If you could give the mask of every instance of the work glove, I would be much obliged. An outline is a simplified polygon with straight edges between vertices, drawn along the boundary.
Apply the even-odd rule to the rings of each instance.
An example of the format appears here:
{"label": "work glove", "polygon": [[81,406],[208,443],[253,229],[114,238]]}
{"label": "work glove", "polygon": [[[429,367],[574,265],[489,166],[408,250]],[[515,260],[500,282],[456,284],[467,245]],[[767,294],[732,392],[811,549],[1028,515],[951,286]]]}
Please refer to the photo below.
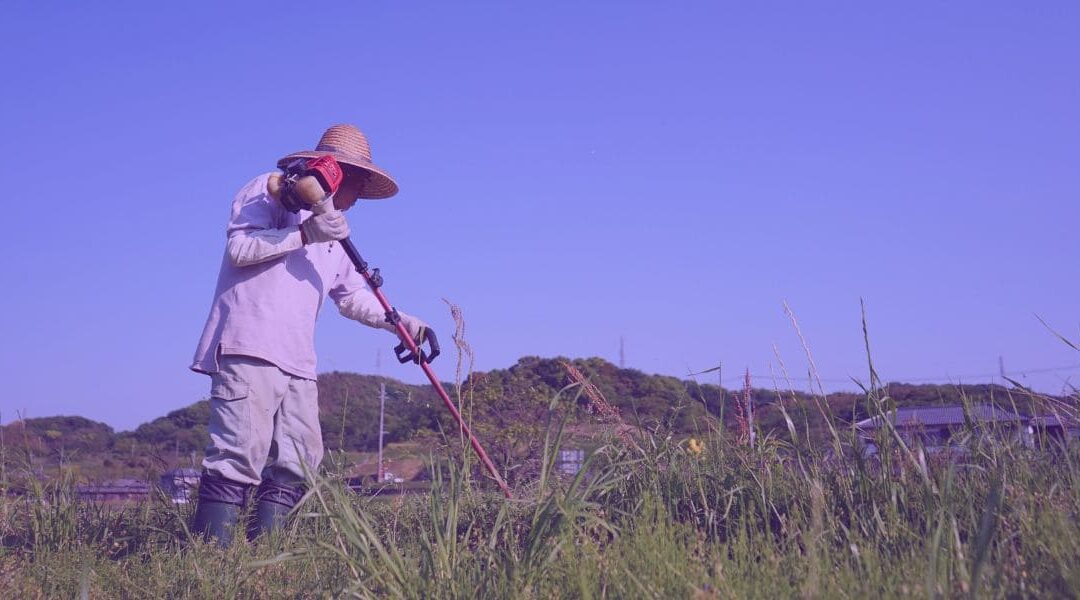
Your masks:
{"label": "work glove", "polygon": [[424,340],[424,334],[428,326],[425,322],[415,317],[399,311],[398,312],[402,324],[414,341],[418,344],[422,344]]}
{"label": "work glove", "polygon": [[350,230],[344,215],[341,210],[331,210],[321,214],[315,214],[309,217],[300,224],[300,228],[303,235],[303,240],[305,244],[317,243],[334,241],[343,239],[349,236]]}
{"label": "work glove", "polygon": [[[404,342],[395,347],[395,353],[400,361],[405,362],[411,361],[420,362],[422,357],[423,362],[430,362],[440,355],[439,344],[433,330],[421,320],[410,315],[396,311],[403,327],[416,344],[419,354],[413,353]],[[424,348],[425,342],[428,347]]]}

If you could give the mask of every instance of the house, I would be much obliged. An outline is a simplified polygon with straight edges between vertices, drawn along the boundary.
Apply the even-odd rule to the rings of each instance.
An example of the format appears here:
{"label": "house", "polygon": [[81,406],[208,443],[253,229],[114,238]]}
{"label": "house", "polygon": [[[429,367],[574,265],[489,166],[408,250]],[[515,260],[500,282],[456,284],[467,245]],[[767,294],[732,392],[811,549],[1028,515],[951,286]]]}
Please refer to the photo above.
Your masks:
{"label": "house", "polygon": [[1029,421],[1035,443],[1041,447],[1051,447],[1055,444],[1067,444],[1076,443],[1080,438],[1080,421],[1067,415],[1057,414],[1055,415],[1043,415],[1032,417]]}
{"label": "house", "polygon": [[147,482],[134,479],[127,478],[101,483],[76,485],[76,495],[80,500],[99,501],[119,501],[142,500],[148,499],[151,487]]}
{"label": "house", "polygon": [[190,468],[175,468],[159,476],[158,487],[174,504],[185,504],[190,502],[195,489],[199,484],[201,477],[200,471]]}
{"label": "house", "polygon": [[877,453],[876,434],[890,421],[899,436],[910,446],[920,447],[930,454],[948,449],[963,449],[969,429],[969,422],[979,427],[982,434],[990,433],[1002,439],[1013,439],[1031,446],[1032,429],[1029,423],[1030,418],[987,404],[970,406],[965,413],[965,406],[918,407],[901,409],[860,421],[855,425],[866,453],[872,455]]}
{"label": "house", "polygon": [[352,466],[345,472],[345,480],[348,487],[356,493],[370,495],[385,495],[401,493],[400,484],[427,478],[428,469],[423,460],[414,458],[385,459],[382,475],[382,481],[379,481],[379,471],[377,461],[369,459]]}

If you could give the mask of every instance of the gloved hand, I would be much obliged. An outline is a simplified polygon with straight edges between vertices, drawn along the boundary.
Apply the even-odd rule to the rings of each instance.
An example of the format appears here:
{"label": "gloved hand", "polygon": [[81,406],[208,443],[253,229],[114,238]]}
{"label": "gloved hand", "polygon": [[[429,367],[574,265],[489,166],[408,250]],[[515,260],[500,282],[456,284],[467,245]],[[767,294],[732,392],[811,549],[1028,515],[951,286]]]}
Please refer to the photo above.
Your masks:
{"label": "gloved hand", "polygon": [[399,315],[403,326],[412,338],[417,344],[421,344],[424,339],[424,333],[428,326],[426,323],[418,318],[399,311]]}
{"label": "gloved hand", "polygon": [[348,236],[350,232],[348,224],[341,210],[331,210],[321,214],[315,214],[309,217],[300,224],[300,228],[305,244],[334,241],[343,239]]}
{"label": "gloved hand", "polygon": [[[425,362],[430,362],[440,355],[440,350],[437,338],[434,331],[423,321],[400,311],[396,311],[401,324],[408,335],[412,338]],[[407,343],[403,342],[394,348],[395,352],[399,361],[406,362],[410,361],[419,362],[419,358],[410,350]],[[397,328],[385,321],[383,327],[398,336]],[[427,348],[423,348],[426,343]]]}

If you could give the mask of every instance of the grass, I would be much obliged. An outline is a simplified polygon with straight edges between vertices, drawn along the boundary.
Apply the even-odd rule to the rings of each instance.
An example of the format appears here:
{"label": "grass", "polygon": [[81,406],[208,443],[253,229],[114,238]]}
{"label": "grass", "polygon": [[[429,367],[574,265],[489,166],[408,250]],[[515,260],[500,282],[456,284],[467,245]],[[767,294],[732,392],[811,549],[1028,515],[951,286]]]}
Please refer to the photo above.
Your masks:
{"label": "grass", "polygon": [[[693,444],[661,430],[614,434],[592,453],[576,478],[556,476],[554,467],[565,424],[563,409],[587,389],[579,381],[553,397],[539,478],[517,489],[515,500],[505,501],[464,453],[435,470],[431,492],[383,499],[357,496],[324,474],[312,475],[312,488],[288,530],[258,544],[238,543],[226,551],[190,538],[185,526],[191,507],[176,507],[162,500],[134,506],[109,506],[75,502],[63,481],[40,487],[23,497],[0,499],[0,592],[4,597],[247,598],[349,597],[370,598],[650,598],[1075,597],[1080,594],[1080,454],[1075,447],[1028,448],[969,422],[969,454],[961,461],[935,460],[888,428],[879,436],[879,459],[871,461],[855,450],[853,430],[837,425],[825,444],[805,439],[807,433],[785,413],[789,442],[760,431],[753,445],[713,421],[703,422]],[[895,407],[876,380],[872,363],[864,400],[870,413],[883,415]],[[817,403],[828,410],[824,393]]]}

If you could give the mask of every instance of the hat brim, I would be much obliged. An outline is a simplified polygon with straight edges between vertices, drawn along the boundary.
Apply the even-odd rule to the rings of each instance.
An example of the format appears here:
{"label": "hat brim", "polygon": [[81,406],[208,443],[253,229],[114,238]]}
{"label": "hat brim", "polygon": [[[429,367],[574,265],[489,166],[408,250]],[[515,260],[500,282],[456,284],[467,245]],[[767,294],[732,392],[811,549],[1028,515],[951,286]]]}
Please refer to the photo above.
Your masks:
{"label": "hat brim", "polygon": [[277,164],[279,168],[283,168],[287,163],[297,158],[314,158],[326,155],[331,155],[343,166],[359,169],[369,174],[358,195],[361,199],[384,199],[394,196],[398,191],[398,186],[389,173],[368,161],[335,152],[321,151],[300,151],[289,155],[279,160]]}

